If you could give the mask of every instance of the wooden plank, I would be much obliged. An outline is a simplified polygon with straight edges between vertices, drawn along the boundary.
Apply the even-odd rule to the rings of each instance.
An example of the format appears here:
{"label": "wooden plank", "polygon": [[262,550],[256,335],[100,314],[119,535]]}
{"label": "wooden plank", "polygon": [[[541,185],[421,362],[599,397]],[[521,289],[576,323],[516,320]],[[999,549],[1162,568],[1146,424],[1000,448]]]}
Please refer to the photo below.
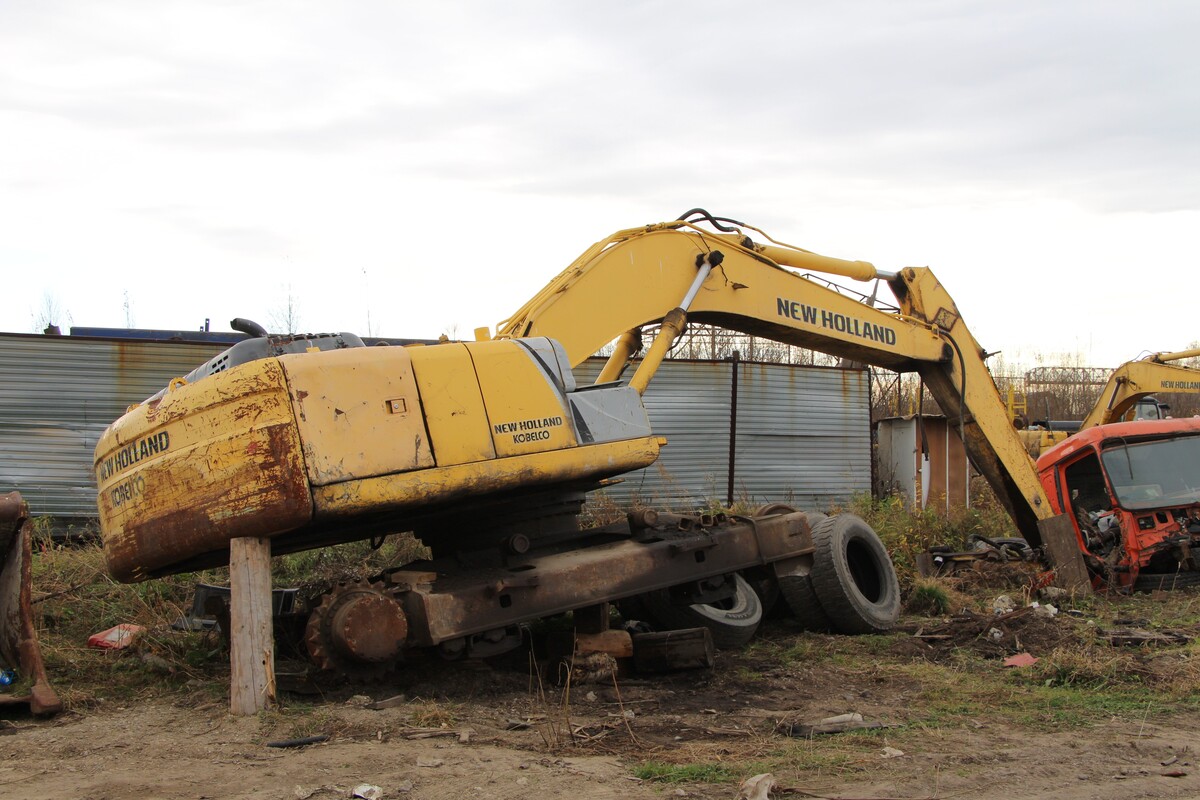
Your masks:
{"label": "wooden plank", "polygon": [[672,631],[636,634],[632,636],[634,666],[639,672],[658,673],[692,669],[711,669],[715,662],[715,654],[710,631],[706,627]]}
{"label": "wooden plank", "polygon": [[252,715],[270,707],[276,700],[272,623],[272,598],[270,568],[270,538],[232,538],[230,545],[231,628],[230,632],[231,660],[231,713],[235,715]]}
{"label": "wooden plank", "polygon": [[615,658],[627,658],[633,656],[633,647],[631,635],[625,630],[608,630],[598,633],[580,633],[576,635],[575,644],[575,653],[580,656],[600,652],[608,653]]}

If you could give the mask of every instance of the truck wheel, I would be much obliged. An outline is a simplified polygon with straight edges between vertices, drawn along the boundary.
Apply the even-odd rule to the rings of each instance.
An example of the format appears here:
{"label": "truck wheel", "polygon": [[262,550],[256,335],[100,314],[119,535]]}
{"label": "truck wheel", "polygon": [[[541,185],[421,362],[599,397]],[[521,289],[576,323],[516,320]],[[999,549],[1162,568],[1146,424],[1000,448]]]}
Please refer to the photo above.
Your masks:
{"label": "truck wheel", "polygon": [[891,629],[899,617],[900,601],[898,582],[892,562],[882,542],[874,531],[858,516],[843,514],[825,519],[813,532],[815,551],[811,582],[819,604],[836,632],[851,634],[879,633]]}
{"label": "truck wheel", "polygon": [[780,592],[780,586],[770,567],[766,565],[747,569],[743,571],[743,576],[758,597],[764,618],[773,618],[778,616]]}
{"label": "truck wheel", "polygon": [[711,604],[680,605],[673,603],[668,590],[659,590],[638,596],[649,614],[664,630],[705,627],[710,630],[714,646],[721,649],[735,649],[745,646],[753,637],[762,619],[762,605],[756,592],[742,576],[734,573],[735,595],[729,600]]}
{"label": "truck wheel", "polygon": [[[778,578],[778,584],[786,606],[795,622],[804,630],[820,632],[830,632],[835,628],[823,609],[812,585],[812,574],[782,576]],[[809,512],[806,516],[815,540],[817,528],[828,520],[827,515],[817,512]]]}
{"label": "truck wheel", "polygon": [[1169,590],[1200,586],[1200,571],[1180,571],[1167,573],[1147,573],[1139,572],[1133,584],[1133,591],[1150,592],[1158,590]]}

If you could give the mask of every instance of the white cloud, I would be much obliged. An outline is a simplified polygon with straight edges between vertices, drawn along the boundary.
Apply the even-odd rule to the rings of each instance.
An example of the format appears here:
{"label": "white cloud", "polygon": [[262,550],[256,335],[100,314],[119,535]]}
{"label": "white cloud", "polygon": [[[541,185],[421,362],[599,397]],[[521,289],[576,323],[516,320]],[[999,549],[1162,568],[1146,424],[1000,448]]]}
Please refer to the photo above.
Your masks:
{"label": "white cloud", "polygon": [[881,265],[930,264],[942,276],[987,349],[1085,350],[1094,364],[1112,364],[1146,349],[1177,349],[1195,337],[1183,314],[1162,314],[1162,281],[1193,268],[1186,247],[1197,220],[1200,153],[1195,137],[1200,60],[1191,41],[1200,7],[1187,2],[846,2],[495,4],[462,3],[205,3],[8,4],[0,47],[0,268],[19,279],[0,312],[0,329],[24,331],[49,289],[80,325],[122,325],[126,290],[142,327],[186,328],[243,315],[266,320],[292,287],[312,328],[364,330],[368,313],[378,334],[431,337],[455,324],[460,333],[502,319],[589,244],[619,228],[670,218],[695,205],[748,221],[789,242]]}

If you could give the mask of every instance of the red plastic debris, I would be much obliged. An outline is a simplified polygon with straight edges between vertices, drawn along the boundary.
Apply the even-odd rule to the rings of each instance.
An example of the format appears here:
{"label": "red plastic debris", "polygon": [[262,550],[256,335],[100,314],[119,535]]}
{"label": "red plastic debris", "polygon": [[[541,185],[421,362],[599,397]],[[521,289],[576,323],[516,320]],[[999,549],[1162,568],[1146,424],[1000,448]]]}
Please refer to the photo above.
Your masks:
{"label": "red plastic debris", "polygon": [[1005,659],[1003,663],[1005,667],[1021,667],[1030,666],[1039,660],[1027,652],[1023,652]]}
{"label": "red plastic debris", "polygon": [[92,635],[88,639],[87,643],[88,647],[103,649],[124,649],[131,645],[138,636],[146,631],[145,627],[139,625],[122,623],[106,630]]}

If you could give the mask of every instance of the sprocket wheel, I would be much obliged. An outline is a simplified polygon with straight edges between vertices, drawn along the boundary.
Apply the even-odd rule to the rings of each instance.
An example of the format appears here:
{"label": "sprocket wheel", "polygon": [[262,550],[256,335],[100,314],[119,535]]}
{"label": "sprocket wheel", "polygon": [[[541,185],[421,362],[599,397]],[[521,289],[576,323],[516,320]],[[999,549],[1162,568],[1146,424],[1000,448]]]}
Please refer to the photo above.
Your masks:
{"label": "sprocket wheel", "polygon": [[355,679],[374,679],[386,674],[401,655],[408,629],[407,621],[399,602],[387,591],[382,583],[357,580],[341,583],[323,596],[320,603],[310,616],[305,630],[305,642],[310,658],[319,668],[336,672]]}

